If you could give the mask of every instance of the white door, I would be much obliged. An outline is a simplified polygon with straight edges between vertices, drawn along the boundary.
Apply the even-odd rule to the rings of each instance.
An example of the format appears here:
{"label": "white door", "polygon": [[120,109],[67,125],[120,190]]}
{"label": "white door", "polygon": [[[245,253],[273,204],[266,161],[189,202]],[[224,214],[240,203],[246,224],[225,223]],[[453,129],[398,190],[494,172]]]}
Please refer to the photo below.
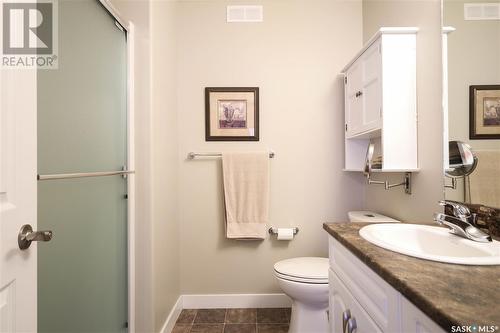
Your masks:
{"label": "white door", "polygon": [[37,326],[37,247],[35,241],[27,250],[20,250],[18,243],[18,234],[21,227],[25,224],[30,224],[36,231],[37,221],[37,195],[36,172],[37,160],[36,147],[37,129],[36,106],[36,71],[25,69],[0,70],[0,332],[36,332]]}

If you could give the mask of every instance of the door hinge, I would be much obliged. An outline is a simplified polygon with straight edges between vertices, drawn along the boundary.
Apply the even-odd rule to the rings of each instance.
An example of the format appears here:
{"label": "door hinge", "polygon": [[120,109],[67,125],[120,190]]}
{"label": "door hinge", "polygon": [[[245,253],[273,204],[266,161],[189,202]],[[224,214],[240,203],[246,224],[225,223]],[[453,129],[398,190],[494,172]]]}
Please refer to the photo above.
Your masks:
{"label": "door hinge", "polygon": [[344,83],[347,84],[347,76],[345,76],[344,79]]}
{"label": "door hinge", "polygon": [[345,131],[349,130],[348,129],[348,125],[346,123],[345,125]]}

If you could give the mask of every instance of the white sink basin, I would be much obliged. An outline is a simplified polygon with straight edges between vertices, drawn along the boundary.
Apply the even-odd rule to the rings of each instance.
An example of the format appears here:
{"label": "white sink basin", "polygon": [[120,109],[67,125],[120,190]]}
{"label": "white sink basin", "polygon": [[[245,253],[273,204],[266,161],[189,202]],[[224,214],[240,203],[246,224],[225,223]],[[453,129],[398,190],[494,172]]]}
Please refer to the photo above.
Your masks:
{"label": "white sink basin", "polygon": [[448,229],[442,227],[400,223],[398,224],[390,223],[384,224],[374,224],[363,227],[359,232],[360,236],[371,243],[383,248],[411,256],[429,260],[450,263],[468,265],[500,265],[500,242],[494,240],[490,243],[480,243],[451,234]]}

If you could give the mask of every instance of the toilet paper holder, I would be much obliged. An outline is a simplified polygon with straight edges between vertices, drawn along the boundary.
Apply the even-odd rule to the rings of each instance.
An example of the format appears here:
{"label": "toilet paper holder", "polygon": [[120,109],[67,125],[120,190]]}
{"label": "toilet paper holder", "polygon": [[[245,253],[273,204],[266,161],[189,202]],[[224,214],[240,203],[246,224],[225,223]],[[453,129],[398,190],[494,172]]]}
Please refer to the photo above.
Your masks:
{"label": "toilet paper holder", "polygon": [[[268,231],[270,235],[271,234],[277,235],[278,233],[278,228],[274,227],[270,227]],[[293,229],[293,233],[294,237],[299,231],[299,228],[298,227],[294,227]]]}

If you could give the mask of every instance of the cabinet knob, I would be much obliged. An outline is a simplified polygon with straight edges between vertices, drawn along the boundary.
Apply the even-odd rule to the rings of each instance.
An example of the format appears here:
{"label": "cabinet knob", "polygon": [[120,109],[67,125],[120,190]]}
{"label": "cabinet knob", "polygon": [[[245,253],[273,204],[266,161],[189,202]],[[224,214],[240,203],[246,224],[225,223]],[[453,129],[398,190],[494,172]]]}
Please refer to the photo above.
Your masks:
{"label": "cabinet knob", "polygon": [[346,309],[342,314],[342,333],[346,333],[346,329],[348,324],[348,322],[351,317],[351,313],[349,309]]}
{"label": "cabinet knob", "polygon": [[363,92],[362,91],[358,91],[357,93],[356,91],[355,97],[359,97],[363,95]]}

